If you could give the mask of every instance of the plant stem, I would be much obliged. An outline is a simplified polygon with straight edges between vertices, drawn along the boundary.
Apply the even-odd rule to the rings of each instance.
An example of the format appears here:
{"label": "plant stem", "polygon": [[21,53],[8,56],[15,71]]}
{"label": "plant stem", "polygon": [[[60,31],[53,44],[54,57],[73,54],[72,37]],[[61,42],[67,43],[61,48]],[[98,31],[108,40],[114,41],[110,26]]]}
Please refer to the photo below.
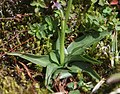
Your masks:
{"label": "plant stem", "polygon": [[66,24],[69,18],[70,11],[72,6],[72,0],[69,0],[68,2],[68,6],[66,11],[65,20],[66,18],[65,22],[66,20]]}
{"label": "plant stem", "polygon": [[60,39],[60,64],[63,65],[64,65],[64,60],[65,58],[64,47],[65,49],[64,45],[65,37],[65,33],[68,17],[69,19],[69,16],[72,4],[72,0],[69,0],[68,2],[68,6],[66,11],[66,15],[64,17],[64,14],[62,10],[60,8],[61,16],[61,26]]}
{"label": "plant stem", "polygon": [[65,18],[62,10],[60,10],[62,19],[61,20],[61,26],[60,39],[60,62],[62,66],[64,63],[64,59],[65,57],[64,52],[64,48],[65,34],[65,26],[66,22],[65,24]]}

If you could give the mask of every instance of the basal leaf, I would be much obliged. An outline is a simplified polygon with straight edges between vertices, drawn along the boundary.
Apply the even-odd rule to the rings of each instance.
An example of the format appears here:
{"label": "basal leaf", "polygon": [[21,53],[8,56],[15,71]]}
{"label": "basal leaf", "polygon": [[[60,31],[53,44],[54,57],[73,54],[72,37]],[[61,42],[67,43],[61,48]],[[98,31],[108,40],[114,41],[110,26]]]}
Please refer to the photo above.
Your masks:
{"label": "basal leaf", "polygon": [[105,37],[105,36],[111,34],[108,32],[92,32],[92,33],[84,35],[81,37],[80,37],[70,44],[67,49],[69,55],[70,54],[75,55],[79,55],[83,53],[87,47],[91,46],[93,44],[98,42]]}
{"label": "basal leaf", "polygon": [[48,65],[46,71],[45,81],[45,85],[49,85],[51,82],[51,78],[53,74],[56,70],[60,68],[61,67],[53,63],[52,63]]}
{"label": "basal leaf", "polygon": [[67,68],[70,69],[72,72],[74,68],[74,72],[82,71],[87,73],[91,76],[98,81],[100,78],[100,76],[95,72],[91,66],[92,65],[85,62],[74,62],[69,64],[71,65],[69,66],[72,66]]}
{"label": "basal leaf", "polygon": [[48,55],[38,56],[33,54],[29,54],[17,53],[8,53],[6,54],[11,55],[18,56],[31,62],[35,64],[40,65],[44,67],[45,67],[49,64],[51,63],[51,62]]}
{"label": "basal leaf", "polygon": [[50,54],[50,59],[54,62],[58,64],[59,64],[58,55],[58,53],[56,52],[52,52],[54,51],[50,52],[49,56]]}
{"label": "basal leaf", "polygon": [[65,62],[67,63],[81,61],[90,62],[92,64],[101,64],[102,62],[96,59],[91,57],[88,55],[68,55],[67,57],[66,55]]}
{"label": "basal leaf", "polygon": [[91,57],[88,55],[80,55],[80,57],[82,61],[89,62],[93,64],[101,64],[102,62],[96,59]]}

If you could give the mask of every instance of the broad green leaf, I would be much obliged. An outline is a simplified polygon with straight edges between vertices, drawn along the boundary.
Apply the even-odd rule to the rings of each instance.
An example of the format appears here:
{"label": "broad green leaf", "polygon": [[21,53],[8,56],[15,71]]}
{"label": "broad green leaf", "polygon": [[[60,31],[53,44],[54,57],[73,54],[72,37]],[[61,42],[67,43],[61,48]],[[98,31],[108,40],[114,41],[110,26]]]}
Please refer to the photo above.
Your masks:
{"label": "broad green leaf", "polygon": [[[77,71],[75,72],[81,71],[85,72],[92,76],[92,77],[98,81],[100,78],[100,76],[95,72],[91,66],[92,65],[85,62],[74,62],[69,64],[71,65],[69,66],[72,66],[67,68],[70,69],[72,72],[74,68],[74,72]],[[75,69],[76,69],[76,70],[75,71]]]}
{"label": "broad green leaf", "polygon": [[49,56],[50,54],[50,59],[54,62],[58,64],[59,64],[58,55],[58,53],[56,52],[52,52],[54,51],[50,52]]}
{"label": "broad green leaf", "polygon": [[88,55],[80,55],[80,57],[82,61],[89,62],[93,64],[101,64],[102,62],[98,60],[96,60],[96,59],[91,57]]}
{"label": "broad green leaf", "polygon": [[45,81],[45,85],[47,85],[47,86],[51,83],[51,79],[53,74],[56,70],[60,68],[61,67],[53,63],[52,63],[48,65],[46,71]]}
{"label": "broad green leaf", "polygon": [[68,53],[68,54],[75,55],[79,55],[84,53],[82,52],[86,51],[84,50],[93,44],[98,42],[105,37],[105,36],[110,34],[110,32],[94,32],[84,35],[81,37],[77,39],[69,45],[67,49]]}
{"label": "broad green leaf", "polygon": [[11,55],[18,56],[31,62],[38,65],[45,67],[49,64],[51,63],[51,62],[48,55],[39,56],[32,54],[16,53],[8,53],[6,54]]}
{"label": "broad green leaf", "polygon": [[97,60],[94,58],[93,58],[86,54],[87,55],[70,55],[66,56],[65,61],[67,63],[71,62],[82,61],[89,62],[93,64],[101,64],[102,62],[98,60]]}

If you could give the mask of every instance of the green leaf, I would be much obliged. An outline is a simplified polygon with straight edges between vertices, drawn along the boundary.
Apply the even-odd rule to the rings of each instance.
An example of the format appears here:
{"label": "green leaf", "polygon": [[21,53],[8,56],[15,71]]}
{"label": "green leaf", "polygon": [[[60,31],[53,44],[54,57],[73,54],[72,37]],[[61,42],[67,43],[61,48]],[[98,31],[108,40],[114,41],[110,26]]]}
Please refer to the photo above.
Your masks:
{"label": "green leaf", "polygon": [[83,53],[86,49],[87,48],[93,44],[98,42],[105,37],[105,36],[110,34],[110,32],[93,32],[88,34],[81,36],[83,37],[80,37],[70,44],[67,49],[68,53],[69,54],[74,55],[78,55],[83,54]]}
{"label": "green leaf", "polygon": [[67,63],[72,62],[81,61],[90,62],[92,64],[101,64],[102,62],[98,60],[97,60],[94,58],[93,58],[86,54],[87,55],[70,55],[66,56],[65,61]]}
{"label": "green leaf", "polygon": [[78,71],[82,71],[87,73],[92,76],[92,77],[98,81],[100,78],[100,76],[95,72],[91,66],[91,64],[84,62],[74,62],[69,64],[71,65],[69,66],[72,66],[67,68],[70,69],[73,73],[73,69],[75,73],[76,72],[77,74]]}
{"label": "green leaf", "polygon": [[98,60],[96,60],[96,59],[91,57],[88,55],[80,55],[81,60],[84,61],[89,62],[93,64],[102,64],[102,62]]}
{"label": "green leaf", "polygon": [[54,62],[58,64],[59,64],[58,55],[58,53],[54,51],[50,52],[49,56],[50,54],[50,59]]}
{"label": "green leaf", "polygon": [[52,84],[51,81],[52,76],[55,71],[61,67],[53,63],[52,63],[48,65],[46,71],[45,81],[45,85],[48,86],[50,84]]}
{"label": "green leaf", "polygon": [[51,62],[48,55],[36,56],[38,55],[31,54],[17,53],[8,53],[6,54],[11,55],[18,56],[31,62],[38,65],[45,67],[49,64],[51,63]]}

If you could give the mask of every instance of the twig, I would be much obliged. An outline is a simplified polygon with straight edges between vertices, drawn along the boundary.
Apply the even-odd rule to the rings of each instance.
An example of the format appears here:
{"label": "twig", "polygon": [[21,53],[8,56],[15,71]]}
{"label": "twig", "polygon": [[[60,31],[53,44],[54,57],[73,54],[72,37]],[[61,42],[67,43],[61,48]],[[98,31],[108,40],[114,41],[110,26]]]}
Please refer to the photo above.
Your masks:
{"label": "twig", "polygon": [[35,82],[35,81],[32,76],[29,70],[25,64],[19,61],[17,62],[19,63],[23,66],[31,80]]}

